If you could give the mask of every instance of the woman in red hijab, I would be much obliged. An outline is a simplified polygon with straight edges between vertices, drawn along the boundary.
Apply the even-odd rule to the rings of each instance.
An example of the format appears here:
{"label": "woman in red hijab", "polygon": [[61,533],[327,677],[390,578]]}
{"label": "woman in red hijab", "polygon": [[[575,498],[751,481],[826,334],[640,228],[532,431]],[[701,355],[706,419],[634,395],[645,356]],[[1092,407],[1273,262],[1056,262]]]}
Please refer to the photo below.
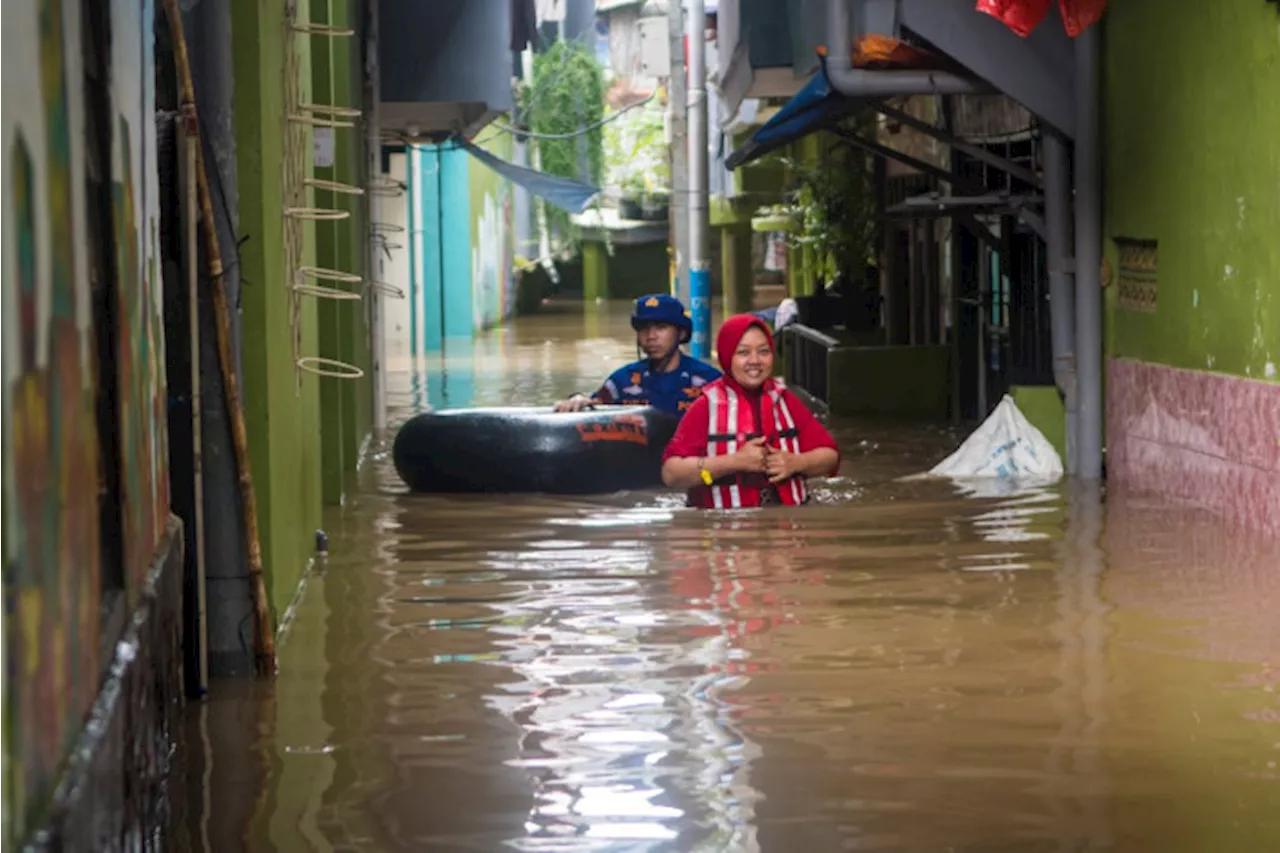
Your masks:
{"label": "woman in red hijab", "polygon": [[700,508],[743,508],[770,504],[801,505],[808,501],[806,477],[835,475],[840,457],[835,441],[807,407],[777,379],[773,379],[774,343],[767,325],[755,315],[745,314],[727,318],[717,336],[717,353],[726,375],[702,388],[702,393],[685,415],[664,452],[662,474],[665,485],[689,490],[690,504]]}

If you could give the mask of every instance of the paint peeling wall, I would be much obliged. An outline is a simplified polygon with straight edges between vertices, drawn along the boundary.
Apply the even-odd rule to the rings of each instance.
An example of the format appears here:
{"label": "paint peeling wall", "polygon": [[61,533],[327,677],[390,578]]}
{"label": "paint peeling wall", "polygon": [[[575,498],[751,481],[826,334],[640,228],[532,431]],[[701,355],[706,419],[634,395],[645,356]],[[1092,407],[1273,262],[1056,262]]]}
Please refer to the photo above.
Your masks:
{"label": "paint peeling wall", "polygon": [[1108,248],[1113,280],[1109,292],[1110,354],[1184,368],[1275,380],[1280,357],[1280,238],[1280,129],[1280,18],[1274,4],[1249,0],[1186,4],[1173,14],[1162,0],[1132,0],[1109,8],[1106,26],[1106,234],[1111,238],[1158,241],[1154,308],[1137,309],[1120,305],[1120,255],[1115,244]]}
{"label": "paint peeling wall", "polygon": [[[103,590],[98,507],[100,477],[95,410],[95,359],[86,204],[84,78],[80,4],[63,0],[5,0],[3,30],[3,203],[5,701],[4,706],[4,839],[19,840],[46,814],[54,787],[100,688],[114,637],[102,637]],[[154,120],[153,3],[112,0],[111,25],[112,233],[117,257],[119,406],[117,428],[122,448],[121,468],[125,591],[135,603],[169,522],[163,341],[157,238],[158,187]]]}
{"label": "paint peeling wall", "polygon": [[1170,494],[1209,509],[1245,527],[1280,533],[1280,209],[1280,97],[1280,18],[1274,3],[1240,0],[1179,5],[1175,14],[1161,0],[1132,0],[1109,8],[1105,34],[1105,163],[1106,233],[1107,469],[1111,484]]}
{"label": "paint peeling wall", "polygon": [[118,287],[117,315],[119,348],[118,355],[120,464],[126,576],[131,589],[136,589],[144,577],[167,520],[169,506],[166,433],[165,368],[159,238],[159,187],[155,117],[154,0],[112,0],[110,13],[113,134],[112,195]]}
{"label": "paint peeling wall", "polygon": [[5,656],[5,837],[20,838],[32,815],[51,792],[56,773],[95,694],[97,685],[100,575],[96,489],[97,457],[91,354],[82,139],[78,4],[28,0],[5,4],[3,31],[4,106],[3,113],[4,444]]}
{"label": "paint peeling wall", "polygon": [[[513,211],[516,189],[513,184],[470,156],[468,162],[472,220],[471,235],[471,266],[473,326],[477,332],[499,324],[512,314],[515,296],[513,284],[514,246]],[[510,135],[489,129],[481,132],[482,148],[505,160],[513,159],[513,147]]]}

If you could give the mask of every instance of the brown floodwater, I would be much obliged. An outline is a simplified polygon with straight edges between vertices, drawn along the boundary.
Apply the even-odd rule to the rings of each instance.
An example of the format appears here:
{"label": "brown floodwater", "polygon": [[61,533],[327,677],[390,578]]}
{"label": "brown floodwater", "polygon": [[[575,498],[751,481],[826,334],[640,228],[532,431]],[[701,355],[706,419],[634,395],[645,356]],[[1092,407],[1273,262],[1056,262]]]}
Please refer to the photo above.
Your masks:
{"label": "brown floodwater", "polygon": [[[943,483],[899,480],[929,467],[960,443],[960,431],[927,425],[843,420],[832,425],[844,453],[840,477],[818,485],[819,505],[717,515],[684,509],[680,497],[659,491],[583,499],[525,496],[444,497],[406,494],[384,450],[371,456],[346,504],[325,518],[332,552],[310,572],[280,641],[278,678],[271,684],[215,683],[210,701],[189,709],[174,849],[206,851],[713,851],[1280,851],[1280,543],[1251,537],[1198,511],[1143,497],[1067,487],[972,494]],[[623,312],[578,310],[520,322],[390,378],[393,424],[428,406],[539,403],[595,385],[612,366],[633,357]]]}

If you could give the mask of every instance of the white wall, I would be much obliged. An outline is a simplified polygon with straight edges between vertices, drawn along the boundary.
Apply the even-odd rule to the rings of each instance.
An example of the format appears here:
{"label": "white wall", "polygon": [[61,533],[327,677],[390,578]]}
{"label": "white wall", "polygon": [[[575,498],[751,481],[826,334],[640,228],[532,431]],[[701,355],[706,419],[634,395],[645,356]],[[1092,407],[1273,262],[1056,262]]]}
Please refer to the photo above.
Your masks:
{"label": "white wall", "polygon": [[[409,242],[412,236],[408,230],[408,195],[404,191],[393,195],[378,196],[374,227],[384,236],[388,251],[380,253],[380,267],[378,279],[406,294],[404,299],[385,297],[383,315],[386,369],[390,373],[409,369],[411,315],[410,290]],[[390,158],[390,170],[386,177],[408,184],[407,156],[403,154],[393,154]]]}

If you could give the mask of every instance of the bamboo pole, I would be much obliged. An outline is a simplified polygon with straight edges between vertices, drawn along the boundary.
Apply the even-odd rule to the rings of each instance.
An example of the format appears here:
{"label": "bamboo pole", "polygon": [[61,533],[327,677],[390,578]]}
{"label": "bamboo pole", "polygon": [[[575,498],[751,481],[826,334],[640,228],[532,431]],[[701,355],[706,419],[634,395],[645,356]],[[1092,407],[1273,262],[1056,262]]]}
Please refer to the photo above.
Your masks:
{"label": "bamboo pole", "polygon": [[273,675],[275,668],[274,636],[264,578],[258,527],[258,519],[240,393],[230,346],[230,323],[223,269],[205,163],[200,137],[194,89],[184,32],[177,0],[164,0],[165,12],[169,22],[182,94],[182,113],[187,132],[196,142],[197,176],[199,199],[215,312],[216,341],[228,412],[230,416],[244,520],[246,553],[256,615],[255,634],[256,669],[259,675]]}

